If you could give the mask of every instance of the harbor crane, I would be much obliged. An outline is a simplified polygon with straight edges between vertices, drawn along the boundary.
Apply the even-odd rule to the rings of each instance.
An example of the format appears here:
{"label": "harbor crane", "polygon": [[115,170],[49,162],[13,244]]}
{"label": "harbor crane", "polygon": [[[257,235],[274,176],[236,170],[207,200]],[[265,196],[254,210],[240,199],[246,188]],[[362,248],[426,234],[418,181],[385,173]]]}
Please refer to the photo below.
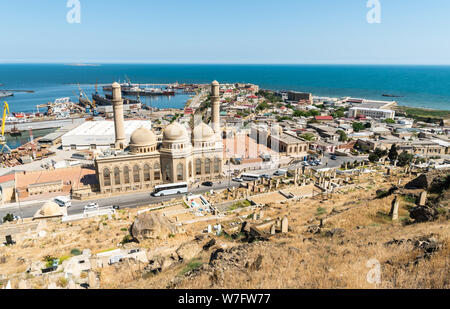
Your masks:
{"label": "harbor crane", "polygon": [[83,101],[87,102],[92,108],[93,117],[94,116],[98,116],[98,113],[96,109],[95,100],[91,101],[84,91],[81,88],[79,84],[78,85],[78,86],[80,94],[80,98],[82,98],[84,96],[85,99]]}
{"label": "harbor crane", "polygon": [[4,134],[5,130],[6,120],[7,114],[8,116],[10,112],[8,103],[5,100],[4,103],[3,114],[1,128],[0,145],[1,149],[0,152],[1,154],[6,153],[11,153],[11,149],[9,147],[6,142],[6,138]]}

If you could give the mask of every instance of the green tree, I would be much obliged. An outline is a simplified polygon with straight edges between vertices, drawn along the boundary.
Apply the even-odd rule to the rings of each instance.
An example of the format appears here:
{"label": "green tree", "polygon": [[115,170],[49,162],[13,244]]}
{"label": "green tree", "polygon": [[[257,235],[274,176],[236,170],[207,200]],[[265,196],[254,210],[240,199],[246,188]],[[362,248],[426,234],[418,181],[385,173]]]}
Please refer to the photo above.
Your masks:
{"label": "green tree", "polygon": [[307,133],[303,134],[299,137],[305,140],[310,141],[314,140],[315,138],[314,134],[310,133]]}
{"label": "green tree", "polygon": [[3,217],[3,223],[10,222],[11,222],[15,219],[14,218],[13,214],[12,214],[9,213],[5,215],[5,217]]}
{"label": "green tree", "polygon": [[359,122],[354,122],[352,125],[353,129],[355,132],[359,132],[365,129],[365,128],[364,124],[363,124]]}
{"label": "green tree", "polygon": [[342,130],[339,130],[335,133],[339,134],[340,138],[339,136],[339,141],[344,142],[348,140],[348,137],[346,133]]}
{"label": "green tree", "polygon": [[401,167],[408,165],[412,162],[414,157],[413,155],[408,153],[404,151],[398,156],[398,161],[397,165]]}
{"label": "green tree", "polygon": [[388,118],[383,121],[386,123],[391,124],[395,124],[395,120],[391,118]]}
{"label": "green tree", "polygon": [[397,146],[394,144],[393,144],[390,149],[389,152],[388,156],[391,161],[393,161],[397,160],[398,156]]}

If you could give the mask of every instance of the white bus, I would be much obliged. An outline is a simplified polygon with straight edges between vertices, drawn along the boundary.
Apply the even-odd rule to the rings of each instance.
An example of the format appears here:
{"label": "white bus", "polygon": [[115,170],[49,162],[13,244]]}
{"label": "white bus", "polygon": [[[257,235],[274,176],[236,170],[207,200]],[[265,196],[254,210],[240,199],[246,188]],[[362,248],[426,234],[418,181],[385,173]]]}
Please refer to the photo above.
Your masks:
{"label": "white bus", "polygon": [[188,184],[185,182],[181,183],[167,184],[156,186],[155,185],[154,193],[153,191],[152,196],[158,197],[159,196],[164,196],[178,194],[187,193],[188,191]]}
{"label": "white bus", "polygon": [[70,207],[71,205],[71,201],[69,197],[63,196],[59,196],[55,198],[54,197],[54,202],[60,206],[61,207]]}
{"label": "white bus", "polygon": [[245,181],[253,181],[258,180],[262,177],[260,175],[244,173],[244,174],[241,175],[240,178]]}

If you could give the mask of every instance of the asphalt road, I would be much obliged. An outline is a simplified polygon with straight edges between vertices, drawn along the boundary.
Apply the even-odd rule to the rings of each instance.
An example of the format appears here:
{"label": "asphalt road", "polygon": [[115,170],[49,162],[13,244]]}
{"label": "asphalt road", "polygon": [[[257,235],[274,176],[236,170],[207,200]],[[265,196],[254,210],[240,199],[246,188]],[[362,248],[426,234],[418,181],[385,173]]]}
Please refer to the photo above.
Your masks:
{"label": "asphalt road", "polygon": [[[150,195],[150,192],[140,192],[127,194],[95,200],[94,201],[98,203],[100,207],[106,207],[116,205],[122,208],[135,208],[158,203],[170,200],[174,198],[180,197],[183,195],[176,195],[160,197],[154,197]],[[33,204],[23,205],[19,208],[18,206],[0,209],[0,221],[8,212],[23,218],[28,218],[33,217],[36,212],[42,207],[42,202]],[[222,180],[222,181],[214,183],[212,187],[203,186],[196,184],[188,192],[195,194],[199,194],[207,192],[211,190],[220,190],[233,187],[239,187],[241,183],[228,180]],[[356,160],[361,161],[367,158],[365,157],[353,158],[339,157],[335,160],[331,160],[329,155],[325,155],[322,161],[323,165],[311,167],[315,169],[340,167],[343,162],[352,162]],[[83,213],[85,205],[92,201],[80,201],[72,200],[72,206],[68,208],[68,214],[71,215]],[[271,175],[278,169],[251,171],[251,173],[262,175],[263,174],[267,174]]]}

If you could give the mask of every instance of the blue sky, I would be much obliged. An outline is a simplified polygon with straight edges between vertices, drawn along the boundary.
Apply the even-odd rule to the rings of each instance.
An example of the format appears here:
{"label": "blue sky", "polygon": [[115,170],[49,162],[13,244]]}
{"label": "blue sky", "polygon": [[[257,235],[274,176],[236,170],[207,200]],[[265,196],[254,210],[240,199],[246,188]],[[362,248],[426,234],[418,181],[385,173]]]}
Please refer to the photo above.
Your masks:
{"label": "blue sky", "polygon": [[67,0],[0,0],[0,62],[74,62],[201,63],[277,63],[336,64],[450,64],[450,0],[381,0],[381,24],[368,24],[365,18],[369,10],[366,6],[367,0],[229,0],[225,1],[213,0],[134,0],[130,1],[108,0],[81,0],[81,24],[69,24],[66,20],[66,15],[69,10],[66,6]]}

